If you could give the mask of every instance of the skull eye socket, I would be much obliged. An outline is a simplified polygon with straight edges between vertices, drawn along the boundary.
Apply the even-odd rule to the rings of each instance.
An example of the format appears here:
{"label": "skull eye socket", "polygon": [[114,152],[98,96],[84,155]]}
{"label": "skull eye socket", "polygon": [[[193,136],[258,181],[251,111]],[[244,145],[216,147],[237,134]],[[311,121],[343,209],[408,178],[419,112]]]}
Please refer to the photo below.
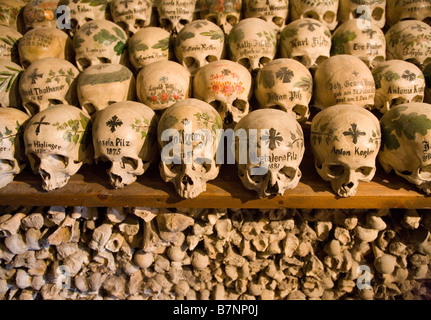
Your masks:
{"label": "skull eye socket", "polygon": [[408,62],[409,62],[414,64],[421,69],[421,63],[415,58],[412,58],[404,60]]}
{"label": "skull eye socket", "polygon": [[298,120],[302,119],[306,116],[308,108],[306,106],[300,105],[295,105],[292,110],[296,115],[296,119]]}
{"label": "skull eye socket", "polygon": [[286,167],[286,166],[282,168],[281,171],[289,180],[291,180],[295,179],[297,172],[297,170],[295,168],[291,167]]}
{"label": "skull eye socket", "polygon": [[310,63],[310,61],[308,57],[304,55],[299,55],[297,56],[293,56],[292,58],[297,61],[304,65],[304,66],[308,66]]}
{"label": "skull eye socket", "polygon": [[224,107],[221,101],[217,100],[216,100],[209,102],[210,105],[215,108],[218,113],[221,114],[224,112]]}
{"label": "skull eye socket", "polygon": [[317,13],[312,11],[308,11],[303,14],[303,18],[309,18],[319,20],[319,17]]}
{"label": "skull eye socket", "polygon": [[431,180],[431,165],[428,165],[421,168],[419,168],[419,173],[420,177],[424,180],[429,181]]}
{"label": "skull eye socket", "polygon": [[362,166],[364,167],[360,167],[355,170],[355,172],[357,172],[363,175],[364,176],[368,176],[373,172],[374,168],[370,167]]}
{"label": "skull eye socket", "polygon": [[383,8],[377,7],[373,10],[372,15],[373,19],[377,21],[381,20],[384,14],[384,12]]}
{"label": "skull eye socket", "polygon": [[172,22],[169,19],[165,18],[161,18],[163,19],[160,19],[160,23],[162,27],[163,28],[169,30],[171,30],[173,25],[172,26]]}
{"label": "skull eye socket", "polygon": [[47,157],[47,161],[50,165],[50,167],[55,169],[56,170],[61,170],[65,169],[68,165],[69,161],[69,158],[62,155],[56,154],[52,154]]}
{"label": "skull eye socket", "polygon": [[98,60],[103,64],[110,64],[111,62],[111,60],[107,58],[103,57],[97,57]]}
{"label": "skull eye socket", "polygon": [[237,23],[238,20],[236,16],[232,15],[228,15],[226,19],[227,23],[228,23],[233,26]]}
{"label": "skull eye socket", "polygon": [[273,23],[278,26],[281,27],[284,25],[285,21],[282,17],[273,17],[272,20]]}
{"label": "skull eye socket", "polygon": [[259,63],[263,66],[264,66],[270,62],[271,60],[270,58],[266,57],[262,57],[259,59]]}
{"label": "skull eye socket", "polygon": [[344,172],[344,166],[340,165],[328,165],[328,174],[333,177],[337,177],[342,175]]}
{"label": "skull eye socket", "polygon": [[197,63],[196,59],[195,59],[192,57],[187,57],[183,59],[185,66],[190,69],[194,68],[198,68]]}
{"label": "skull eye socket", "polygon": [[219,24],[218,23],[216,15],[212,14],[211,14],[207,16],[206,17],[205,19],[215,24]]}
{"label": "skull eye socket", "polygon": [[243,100],[239,99],[235,99],[232,104],[233,107],[237,109],[242,113],[244,113],[247,109],[247,102]]}
{"label": "skull eye socket", "polygon": [[25,69],[29,67],[31,63],[31,62],[27,60],[23,60],[21,63],[22,67]]}
{"label": "skull eye socket", "polygon": [[190,22],[189,20],[185,19],[181,19],[180,18],[179,23],[184,26]]}
{"label": "skull eye socket", "polygon": [[265,175],[261,174],[256,174],[254,175],[251,173],[253,168],[249,168],[248,170],[248,174],[250,178],[254,183],[258,184],[262,183],[263,179],[264,181]]}
{"label": "skull eye socket", "polygon": [[146,21],[142,19],[136,19],[135,22],[134,27],[140,29],[144,27],[145,27]]}
{"label": "skull eye socket", "polygon": [[323,15],[323,20],[327,23],[332,23],[334,21],[335,17],[335,16],[334,12],[328,11]]}
{"label": "skull eye socket", "polygon": [[213,55],[210,55],[206,57],[205,60],[210,63],[211,62],[217,61],[218,59],[217,57]]}
{"label": "skull eye socket", "polygon": [[421,95],[416,95],[412,100],[412,102],[423,102],[424,97]]}
{"label": "skull eye socket", "polygon": [[26,102],[24,105],[24,107],[27,111],[29,114],[33,116],[39,112],[39,106],[32,102]]}
{"label": "skull eye socket", "polygon": [[85,58],[79,58],[77,62],[78,64],[83,70],[91,66],[91,61],[89,59]]}
{"label": "skull eye socket", "polygon": [[0,159],[0,172],[8,172],[13,170],[14,168],[14,162],[11,160],[4,159]]}
{"label": "skull eye socket", "polygon": [[328,59],[328,57],[326,56],[319,56],[316,60],[316,64],[319,65],[324,61]]}
{"label": "skull eye socket", "polygon": [[180,164],[176,164],[175,162],[178,162],[176,161],[174,162],[171,163],[171,164],[167,166],[170,171],[175,174],[179,174],[180,173],[182,169],[182,165]]}
{"label": "skull eye socket", "polygon": [[123,157],[121,160],[121,168],[127,171],[135,171],[138,167],[138,161],[135,159],[128,157]]}
{"label": "skull eye socket", "polygon": [[52,105],[59,105],[64,103],[60,100],[56,99],[48,99],[49,104]]}
{"label": "skull eye socket", "polygon": [[242,58],[238,60],[238,63],[244,66],[245,68],[250,69],[251,65],[250,60],[247,58]]}

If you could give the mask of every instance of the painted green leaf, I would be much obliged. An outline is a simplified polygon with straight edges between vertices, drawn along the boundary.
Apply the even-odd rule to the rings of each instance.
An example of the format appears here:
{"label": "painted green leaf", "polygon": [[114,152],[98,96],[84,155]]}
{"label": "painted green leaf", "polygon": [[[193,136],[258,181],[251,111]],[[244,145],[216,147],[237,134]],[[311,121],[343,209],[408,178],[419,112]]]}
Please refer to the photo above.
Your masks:
{"label": "painted green leaf", "polygon": [[106,29],[102,29],[102,30],[93,36],[93,39],[99,43],[101,44],[108,45],[118,40],[118,38],[114,35],[110,34]]}
{"label": "painted green leaf", "polygon": [[218,127],[218,128],[222,128],[223,126],[221,118],[218,116],[216,116],[215,120]]}
{"label": "painted green leaf", "polygon": [[169,127],[167,128],[174,126],[178,121],[178,119],[174,116],[167,116],[164,122],[165,122],[165,127]]}
{"label": "painted green leaf", "polygon": [[147,135],[148,134],[144,131],[142,131],[141,134],[141,139],[144,139]]}
{"label": "painted green leaf", "polygon": [[182,41],[186,41],[184,40],[190,39],[196,36],[195,35],[193,32],[183,31],[184,32],[180,32],[179,37],[179,39]]}
{"label": "painted green leaf", "polygon": [[156,44],[151,47],[154,49],[162,49],[160,50],[165,51],[169,49],[169,37],[167,37],[167,38],[159,40]]}
{"label": "painted green leaf", "polygon": [[125,34],[123,30],[117,27],[114,27],[113,29],[115,33],[120,39],[125,40]]}
{"label": "painted green leaf", "polygon": [[275,84],[275,80],[273,72],[269,70],[261,70],[260,73],[259,79],[259,83],[265,88],[272,88]]}
{"label": "painted green leaf", "polygon": [[235,43],[237,43],[243,39],[244,37],[244,32],[240,29],[236,28],[238,29],[234,29],[234,30],[230,36],[232,41]]}
{"label": "painted green leaf", "polygon": [[297,35],[298,33],[298,29],[294,28],[287,28],[282,32],[281,36],[285,38],[289,38]]}
{"label": "painted green leaf", "polygon": [[85,40],[77,35],[75,35],[73,39],[74,47],[77,49],[79,49],[81,46],[84,41],[85,43]]}
{"label": "painted green leaf", "polygon": [[357,36],[355,32],[345,31],[347,32],[335,34],[332,38],[331,56],[332,55],[341,54],[345,54],[344,44],[354,40]]}
{"label": "painted green leaf", "polygon": [[224,38],[224,34],[222,32],[215,30],[211,30],[207,32],[201,32],[200,35],[207,36],[209,36],[211,40],[220,40],[220,42],[223,42]]}
{"label": "painted green leaf", "polygon": [[123,52],[125,48],[125,43],[121,41],[120,41],[115,45],[114,50],[116,53],[116,55],[120,56]]}

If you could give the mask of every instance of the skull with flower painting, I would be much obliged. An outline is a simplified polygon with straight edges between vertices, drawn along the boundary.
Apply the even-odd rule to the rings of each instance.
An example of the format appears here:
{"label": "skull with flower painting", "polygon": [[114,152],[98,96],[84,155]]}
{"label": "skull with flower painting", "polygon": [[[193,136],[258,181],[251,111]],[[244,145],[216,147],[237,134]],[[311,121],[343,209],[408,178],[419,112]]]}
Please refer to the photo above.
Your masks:
{"label": "skull with flower painting", "polygon": [[249,112],[249,99],[252,93],[252,80],[251,75],[245,67],[235,62],[227,60],[221,60],[210,63],[198,70],[193,80],[193,93],[194,97],[204,101],[213,106],[219,113],[225,127],[234,127],[237,122]]}
{"label": "skull with flower painting", "polygon": [[313,91],[314,89],[314,101],[317,108],[322,109],[338,104],[352,104],[371,109],[374,103],[375,93],[375,84],[373,76],[370,70],[364,62],[355,56],[347,55],[337,55],[331,57],[320,64],[315,73]]}
{"label": "skull with flower painting", "polygon": [[19,63],[18,48],[18,42],[22,35],[22,34],[15,30],[9,27],[3,26],[0,25],[0,60],[4,60],[11,61],[15,63]]}
{"label": "skull with flower painting", "polygon": [[160,0],[155,3],[158,13],[160,26],[171,33],[176,34],[181,31],[183,27],[195,19],[195,12],[197,0],[185,0],[181,1],[165,0]]}
{"label": "skull with flower painting", "polygon": [[200,68],[211,62],[219,60],[224,57],[224,39],[225,37],[222,29],[212,22],[205,20],[196,20],[186,25],[179,33],[176,38],[175,53],[177,60],[193,74]]}
{"label": "skull with flower painting", "polygon": [[372,22],[370,24],[370,28],[364,28],[359,25],[360,21],[359,19],[352,19],[354,20],[349,20],[340,25],[334,32],[332,38],[332,42],[331,55],[343,54],[347,54],[355,56],[359,58],[372,70],[378,63],[385,61],[386,57],[386,42],[384,32]]}
{"label": "skull with flower painting", "polygon": [[348,197],[356,195],[357,189],[360,182],[370,182],[374,176],[376,169],[376,159],[381,143],[381,138],[379,120],[369,111],[359,106],[347,104],[339,104],[325,109],[318,113],[313,119],[311,125],[311,147],[314,157],[315,167],[319,175],[322,179],[331,183],[332,190],[340,197]]}
{"label": "skull with flower painting", "polygon": [[260,108],[271,108],[280,109],[292,115],[299,122],[303,123],[309,118],[309,104],[312,96],[313,88],[313,82],[311,74],[306,67],[299,62],[292,59],[282,58],[271,61],[260,70],[256,78],[256,84],[255,95],[259,104]]}
{"label": "skull with flower painting", "polygon": [[22,98],[23,106],[30,115],[34,115],[39,112],[44,110],[51,105],[64,104],[77,105],[78,101],[76,93],[77,85],[77,79],[79,72],[77,68],[71,63],[65,60],[56,58],[45,58],[33,62],[22,74],[19,85],[19,91]]}
{"label": "skull with flower painting", "polygon": [[179,63],[172,61],[158,61],[150,64],[141,69],[137,77],[137,94],[139,101],[150,107],[152,110],[163,110],[168,108],[177,102],[188,98],[191,90],[190,72]]}
{"label": "skull with flower painting", "polygon": [[126,31],[130,37],[134,35],[139,30],[150,25],[152,13],[152,0],[112,0],[110,4],[111,14],[113,21],[122,27],[124,31]]}
{"label": "skull with flower painting", "polygon": [[306,67],[311,70],[317,68],[319,64],[330,57],[331,41],[331,33],[325,25],[315,19],[307,18],[296,20],[288,24],[282,31],[280,37],[280,56],[283,58],[292,58],[302,63]]}
{"label": "skull with flower painting", "polygon": [[285,191],[296,187],[302,175],[299,166],[302,160],[304,153],[304,141],[302,128],[292,115],[280,110],[268,109],[259,109],[251,112],[239,121],[235,128],[235,133],[238,137],[235,141],[235,154],[238,170],[238,174],[242,183],[247,189],[256,191],[260,197],[273,196],[278,194],[283,195]]}
{"label": "skull with flower painting", "polygon": [[25,28],[22,22],[22,20],[19,16],[22,9],[26,6],[26,2],[19,0],[2,0],[0,3],[0,25],[9,27],[20,32],[25,32]]}
{"label": "skull with flower painting", "polygon": [[107,162],[110,166],[107,172],[112,186],[116,188],[122,188],[136,181],[137,177],[143,175],[150,165],[156,158],[158,149],[157,146],[157,123],[158,119],[153,110],[141,103],[130,101],[125,101],[112,104],[98,114],[93,125],[93,143],[95,150],[95,157],[96,161]]}
{"label": "skull with flower painting", "polygon": [[26,165],[26,160],[24,154],[24,147],[22,139],[22,135],[26,124],[29,118],[30,117],[23,112],[14,108],[0,108],[0,188],[4,187],[13,181],[14,177],[24,169]]}
{"label": "skull with flower painting", "polygon": [[206,190],[206,183],[214,179],[219,175],[220,165],[216,163],[216,153],[220,136],[217,131],[222,128],[222,122],[218,113],[212,106],[205,102],[197,99],[186,99],[176,103],[170,107],[163,113],[158,126],[158,141],[161,152],[160,173],[164,181],[173,183],[178,194],[184,198],[194,198]]}
{"label": "skull with flower painting", "polygon": [[405,21],[401,21],[392,26],[385,34],[387,46],[386,48],[387,52],[387,60],[395,59],[404,60],[416,64],[421,70],[426,67],[427,64],[431,63],[431,27],[425,23],[417,20],[407,20]]}
{"label": "skull with flower painting", "polygon": [[205,19],[210,21],[216,24],[223,30],[226,35],[228,35],[234,25],[239,22],[241,14],[242,0],[198,0],[197,6],[201,19]]}
{"label": "skull with flower painting", "polygon": [[[360,18],[369,18],[369,20],[379,28],[383,28],[385,26],[386,18],[386,4],[387,2],[391,3],[395,1],[389,0],[390,1],[384,0],[339,0],[339,8],[337,17],[340,22],[345,22],[349,20]],[[368,10],[364,12],[364,7]]]}
{"label": "skull with flower painting", "polygon": [[0,60],[0,107],[17,107],[17,108],[21,106],[21,97],[18,90],[19,84],[19,77],[23,70],[20,66],[12,62],[5,60]]}
{"label": "skull with flower painting", "polygon": [[275,58],[277,47],[277,39],[275,31],[268,22],[258,18],[247,18],[242,20],[233,27],[229,35],[229,45],[231,60],[239,63],[245,67],[254,75],[265,65]]}
{"label": "skull with flower painting", "polygon": [[397,1],[387,0],[387,21],[389,26],[391,26],[402,20],[411,20],[409,19],[420,20],[429,23],[431,19],[431,6],[429,0],[395,0]]}
{"label": "skull with flower painting", "polygon": [[125,61],[125,48],[127,40],[127,34],[116,24],[107,20],[91,20],[83,25],[76,33],[73,39],[73,43],[76,53],[76,65],[81,72],[91,66],[101,64],[123,64]]}
{"label": "skull with flower painting", "polygon": [[388,173],[393,170],[399,176],[405,179],[427,194],[431,194],[431,154],[430,150],[431,136],[431,105],[424,103],[407,103],[395,106],[383,115],[380,121],[382,132],[382,149],[379,154],[379,161],[385,171]]}
{"label": "skull with flower painting", "polygon": [[269,0],[265,1],[253,0],[245,0],[245,18],[249,18],[253,17],[260,18],[270,23],[274,29],[277,33],[281,31],[284,27],[288,16],[289,4],[289,0]]}
{"label": "skull with flower painting", "polygon": [[25,26],[27,30],[40,27],[46,27],[57,28],[57,23],[56,12],[59,0],[31,0],[25,7],[23,10],[23,14]]}
{"label": "skull with flower painting", "polygon": [[292,21],[305,18],[310,18],[318,20],[322,23],[326,25],[331,31],[334,30],[338,23],[337,19],[337,15],[339,4],[339,0],[290,0],[290,15]]}
{"label": "skull with flower painting", "polygon": [[41,177],[43,181],[42,186],[43,189],[49,191],[60,188],[66,185],[69,180],[81,167],[84,163],[91,163],[94,155],[91,139],[91,120],[87,114],[78,108],[70,105],[54,105],[35,115],[29,122],[24,132],[25,153],[30,162],[33,172]]}
{"label": "skull with flower painting", "polygon": [[411,102],[423,102],[424,98],[425,82],[424,75],[418,67],[411,63],[401,60],[389,60],[378,65],[372,72],[375,80],[376,87],[375,106],[381,113],[385,113],[390,110],[393,106]]}

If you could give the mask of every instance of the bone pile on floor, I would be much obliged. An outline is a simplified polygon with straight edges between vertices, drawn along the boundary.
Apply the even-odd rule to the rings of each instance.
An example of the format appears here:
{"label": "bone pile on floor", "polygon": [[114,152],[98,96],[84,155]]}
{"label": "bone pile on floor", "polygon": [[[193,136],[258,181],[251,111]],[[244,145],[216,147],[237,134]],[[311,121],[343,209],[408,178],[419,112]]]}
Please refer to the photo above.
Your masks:
{"label": "bone pile on floor", "polygon": [[0,300],[102,299],[142,299],[151,300],[174,299],[184,300],[227,299],[233,300],[326,299],[431,299],[431,238],[431,213],[427,210],[319,210],[189,209],[119,208],[52,207],[0,207]]}

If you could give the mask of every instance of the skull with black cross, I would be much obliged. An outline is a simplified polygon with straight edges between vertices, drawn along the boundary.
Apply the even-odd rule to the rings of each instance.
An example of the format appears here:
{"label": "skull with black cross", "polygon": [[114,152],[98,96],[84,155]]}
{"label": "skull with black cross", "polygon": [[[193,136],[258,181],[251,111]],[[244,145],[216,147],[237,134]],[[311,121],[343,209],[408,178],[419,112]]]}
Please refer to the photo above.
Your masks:
{"label": "skull with black cross", "polygon": [[299,19],[306,18],[310,18],[318,20],[327,26],[331,31],[334,30],[338,23],[337,18],[338,9],[339,5],[339,0],[290,0],[290,13],[292,21]]}

